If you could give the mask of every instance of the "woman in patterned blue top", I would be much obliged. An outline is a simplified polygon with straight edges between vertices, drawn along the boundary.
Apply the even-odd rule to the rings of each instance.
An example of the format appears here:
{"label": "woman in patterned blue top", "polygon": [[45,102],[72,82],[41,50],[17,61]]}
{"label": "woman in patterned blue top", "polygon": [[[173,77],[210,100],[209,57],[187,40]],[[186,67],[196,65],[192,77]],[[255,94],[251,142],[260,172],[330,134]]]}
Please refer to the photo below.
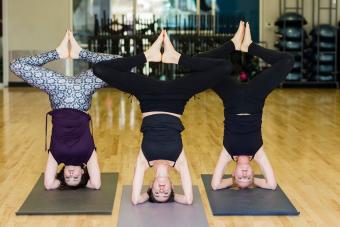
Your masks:
{"label": "woman in patterned blue top", "polygon": [[[105,82],[95,76],[91,69],[74,76],[70,77],[43,67],[42,66],[47,63],[55,60],[68,58],[85,60],[91,63],[97,63],[101,61],[116,59],[118,55],[99,54],[84,50],[78,45],[71,32],[67,31],[66,35],[59,46],[54,50],[34,56],[24,57],[14,60],[10,65],[10,69],[18,76],[32,86],[42,90],[48,94],[51,103],[52,111],[48,113],[52,118],[53,125],[48,159],[45,174],[45,180],[44,182],[46,189],[76,189],[82,187],[86,187],[94,189],[99,189],[101,184],[99,167],[95,150],[95,146],[89,125],[90,117],[86,112],[90,108],[92,97],[96,90],[108,85]],[[57,174],[58,165],[62,163],[66,166]],[[67,47],[70,43],[70,49]]]}

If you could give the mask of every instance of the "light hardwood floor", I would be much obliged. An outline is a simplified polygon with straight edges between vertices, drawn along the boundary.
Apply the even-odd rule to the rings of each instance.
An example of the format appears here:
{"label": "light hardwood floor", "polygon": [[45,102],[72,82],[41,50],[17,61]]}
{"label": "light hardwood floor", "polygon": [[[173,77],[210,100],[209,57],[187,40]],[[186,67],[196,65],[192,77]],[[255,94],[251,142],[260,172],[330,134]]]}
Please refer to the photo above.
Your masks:
{"label": "light hardwood floor", "polygon": [[[340,90],[295,89],[275,90],[267,99],[263,119],[263,132],[265,148],[276,174],[279,184],[300,212],[300,217],[214,217],[211,212],[200,176],[201,173],[212,173],[222,147],[223,117],[223,108],[217,96],[211,91],[200,94],[189,102],[182,119],[186,128],[183,133],[184,147],[187,155],[194,184],[199,186],[209,224],[216,227],[231,226],[339,226],[340,210]],[[117,223],[122,185],[132,183],[134,164],[141,140],[140,128],[141,118],[138,102],[113,89],[103,89],[94,96],[90,113],[93,117],[95,141],[98,148],[98,154],[102,171],[119,171],[119,180],[112,216],[15,216],[15,212],[21,205],[44,169],[47,156],[44,150],[44,131],[45,113],[50,110],[47,94],[31,88],[0,89],[0,226],[101,226],[115,226]],[[146,176],[147,183],[151,180],[152,172],[151,169]],[[175,185],[179,183],[179,177],[172,173]]]}

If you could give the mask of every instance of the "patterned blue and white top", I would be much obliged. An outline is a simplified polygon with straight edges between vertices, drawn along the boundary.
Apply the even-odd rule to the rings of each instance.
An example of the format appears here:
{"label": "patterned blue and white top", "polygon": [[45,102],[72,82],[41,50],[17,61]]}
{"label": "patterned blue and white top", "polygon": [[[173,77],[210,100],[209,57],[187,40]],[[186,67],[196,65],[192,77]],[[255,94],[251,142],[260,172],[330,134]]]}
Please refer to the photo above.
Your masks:
{"label": "patterned blue and white top", "polygon": [[[92,96],[97,89],[107,86],[105,82],[98,78],[94,75],[92,69],[83,72],[77,75],[70,77],[46,68],[42,67],[46,63],[59,59],[59,56],[56,50],[51,51],[34,56],[22,57],[11,62],[10,67],[11,71],[32,86],[40,89],[46,92],[49,96],[52,109],[69,108],[85,111],[89,110],[91,104]],[[85,50],[80,51],[79,58],[87,61],[91,63],[97,63],[101,61],[110,60],[121,57],[118,55],[113,55],[96,53]]]}

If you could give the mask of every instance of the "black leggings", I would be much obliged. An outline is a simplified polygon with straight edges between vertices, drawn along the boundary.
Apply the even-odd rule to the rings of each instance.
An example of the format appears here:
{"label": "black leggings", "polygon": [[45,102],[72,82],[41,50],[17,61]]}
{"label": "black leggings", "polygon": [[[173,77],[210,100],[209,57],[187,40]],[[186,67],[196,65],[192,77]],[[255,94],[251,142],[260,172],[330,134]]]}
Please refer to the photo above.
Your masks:
{"label": "black leggings", "polygon": [[[137,97],[141,101],[140,104],[142,110],[154,111],[166,102],[166,107],[162,110],[168,112],[182,113],[186,102],[180,100],[186,100],[197,93],[212,87],[222,80],[231,70],[231,66],[227,61],[218,59],[193,58],[182,55],[179,60],[179,64],[191,70],[190,74],[178,79],[171,81],[161,81],[131,72],[131,68],[144,64],[146,61],[144,54],[140,54],[136,56],[125,58],[119,58],[112,61],[101,62],[95,65],[93,69],[94,74],[104,81],[112,86],[125,92],[130,93]],[[169,160],[175,163],[177,159],[182,151],[182,146],[181,131],[184,129],[179,118],[166,114],[150,115],[143,119],[141,131],[143,132],[142,149],[145,157],[149,162],[153,160]],[[148,95],[150,99],[160,96],[164,97],[174,95],[181,97],[176,101],[167,98],[153,104],[152,109],[142,97]],[[143,106],[149,106],[144,109]]]}
{"label": "black leggings", "polygon": [[118,58],[113,60],[100,62],[94,65],[93,70],[95,75],[112,86],[122,91],[132,94],[138,98],[141,95],[170,95],[174,94],[189,98],[194,95],[207,89],[211,88],[224,78],[223,77],[231,71],[231,65],[225,60],[221,59],[199,58],[194,58],[183,55],[180,56],[179,64],[191,70],[190,74],[175,80],[169,81],[162,81],[152,78],[147,77],[143,75],[139,75],[130,71],[134,67],[143,65],[146,61],[144,53],[135,56],[124,58]]}
{"label": "black leggings", "polygon": [[[279,86],[281,82],[285,79],[287,75],[291,70],[294,63],[294,59],[291,55],[286,53],[268,49],[260,46],[254,43],[249,46],[248,52],[249,54],[260,57],[267,63],[271,64],[271,67],[267,68],[256,75],[256,77],[249,81],[247,85],[247,97],[253,97],[259,99],[265,99],[268,94],[274,89]],[[196,57],[213,58],[220,59],[230,55],[235,49],[233,42],[229,41],[220,47],[212,50],[195,55]],[[223,88],[216,87],[220,92],[227,93],[239,88],[241,84],[231,78],[232,77],[225,77],[226,82],[223,84]],[[237,98],[236,96],[231,98]]]}
{"label": "black leggings", "polygon": [[[215,92],[222,98],[225,109],[225,116],[224,137],[223,142],[224,146],[231,156],[247,155],[254,156],[263,143],[261,130],[262,120],[262,111],[266,96],[283,81],[293,66],[294,60],[292,56],[288,54],[267,49],[252,43],[249,47],[248,52],[253,55],[258,56],[271,65],[271,67],[262,71],[246,84],[241,84],[230,77],[226,76],[223,82],[214,87]],[[216,49],[196,55],[198,57],[224,58],[236,49],[230,40],[220,47]],[[236,115],[239,113],[249,113],[252,115],[244,116]]]}

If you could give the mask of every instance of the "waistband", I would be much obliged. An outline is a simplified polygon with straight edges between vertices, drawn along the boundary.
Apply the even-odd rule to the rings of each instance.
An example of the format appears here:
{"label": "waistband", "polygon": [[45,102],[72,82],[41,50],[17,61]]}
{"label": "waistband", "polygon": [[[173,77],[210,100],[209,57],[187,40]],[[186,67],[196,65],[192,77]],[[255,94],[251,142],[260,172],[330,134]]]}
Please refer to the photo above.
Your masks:
{"label": "waistband", "polygon": [[155,115],[150,115],[143,118],[142,124],[141,127],[141,131],[144,132],[148,130],[156,129],[160,129],[165,130],[163,129],[175,130],[181,132],[185,129],[179,117],[167,114],[153,114]]}
{"label": "waistband", "polygon": [[52,117],[68,119],[72,119],[76,118],[76,119],[80,117],[80,118],[89,119],[91,118],[89,114],[80,110],[69,108],[61,108],[59,109],[55,109],[47,113],[47,115],[51,115]]}
{"label": "waistband", "polygon": [[262,121],[262,111],[261,113],[257,113],[248,115],[244,115],[230,114],[230,113],[225,115],[224,126],[225,124],[225,131],[229,132],[242,134],[255,132],[257,131],[261,131]]}

